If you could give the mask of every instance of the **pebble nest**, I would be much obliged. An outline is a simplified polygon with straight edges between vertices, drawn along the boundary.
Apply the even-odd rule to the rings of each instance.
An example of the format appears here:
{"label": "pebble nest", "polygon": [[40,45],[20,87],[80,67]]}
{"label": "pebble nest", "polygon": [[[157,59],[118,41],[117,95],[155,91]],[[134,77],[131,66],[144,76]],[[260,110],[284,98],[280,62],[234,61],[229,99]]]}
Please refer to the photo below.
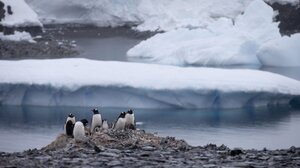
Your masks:
{"label": "pebble nest", "polygon": [[173,137],[160,137],[156,135],[139,130],[131,130],[119,131],[110,130],[102,132],[96,133],[88,137],[90,141],[101,150],[96,152],[93,147],[86,142],[75,142],[74,139],[63,134],[59,135],[54,142],[39,150],[31,149],[23,152],[13,153],[0,152],[0,167],[115,167],[173,167],[204,167],[206,168],[219,167],[300,167],[300,148],[292,147],[288,149],[276,150],[244,150],[239,148],[231,149],[224,145],[218,146],[211,144],[196,147],[188,145],[184,140],[177,140]]}

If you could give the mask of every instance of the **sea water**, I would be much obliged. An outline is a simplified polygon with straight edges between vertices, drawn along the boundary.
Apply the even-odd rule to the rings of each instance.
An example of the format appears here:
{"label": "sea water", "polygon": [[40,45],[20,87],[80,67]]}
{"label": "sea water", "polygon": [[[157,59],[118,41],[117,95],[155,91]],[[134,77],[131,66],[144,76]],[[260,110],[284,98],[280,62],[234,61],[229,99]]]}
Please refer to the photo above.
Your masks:
{"label": "sea water", "polygon": [[[137,124],[137,128],[162,136],[171,136],[184,140],[191,145],[205,145],[211,143],[219,145],[224,144],[231,148],[240,147],[247,149],[261,149],[265,147],[269,149],[289,148],[291,146],[300,146],[300,136],[299,132],[300,126],[300,111],[286,107],[270,108],[260,109],[233,109],[229,110],[213,109],[193,109],[188,110],[180,109],[134,109]],[[40,148],[50,143],[61,133],[63,133],[63,126],[68,114],[73,113],[77,120],[85,118],[91,121],[92,114],[91,109],[95,107],[47,107],[25,106],[0,106],[0,151],[12,152],[25,150],[31,148]],[[110,122],[114,122],[120,112],[128,110],[125,108],[99,108],[102,118],[106,119]]]}

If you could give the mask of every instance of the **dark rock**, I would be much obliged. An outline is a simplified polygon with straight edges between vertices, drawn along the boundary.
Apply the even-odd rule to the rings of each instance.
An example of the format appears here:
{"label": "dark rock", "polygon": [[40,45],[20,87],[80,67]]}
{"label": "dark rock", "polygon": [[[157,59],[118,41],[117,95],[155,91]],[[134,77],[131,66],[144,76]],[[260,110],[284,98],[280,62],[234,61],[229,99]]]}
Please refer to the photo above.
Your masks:
{"label": "dark rock", "polygon": [[288,3],[283,5],[284,4],[276,3],[272,3],[274,4],[269,4],[273,9],[274,11],[278,11],[278,15],[275,18],[276,21],[280,21],[279,26],[279,27],[281,34],[286,35],[290,35],[295,33],[300,32],[300,4],[296,5],[293,5]]}
{"label": "dark rock", "polygon": [[242,149],[238,148],[234,148],[236,149],[230,150],[230,156],[235,156],[239,155],[243,153]]}
{"label": "dark rock", "polygon": [[10,16],[11,15],[13,14],[12,9],[10,5],[8,5],[7,8],[7,12]]}

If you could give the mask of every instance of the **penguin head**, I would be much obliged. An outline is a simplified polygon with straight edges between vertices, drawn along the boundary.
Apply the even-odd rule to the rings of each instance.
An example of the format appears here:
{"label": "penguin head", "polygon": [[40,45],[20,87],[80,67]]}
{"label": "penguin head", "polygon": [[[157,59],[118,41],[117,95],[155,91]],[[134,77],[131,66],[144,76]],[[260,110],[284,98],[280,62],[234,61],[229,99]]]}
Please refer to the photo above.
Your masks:
{"label": "penguin head", "polygon": [[133,114],[133,110],[131,109],[130,109],[126,112],[129,114]]}
{"label": "penguin head", "polygon": [[99,114],[99,112],[97,108],[95,108],[91,110],[94,114]]}
{"label": "penguin head", "polygon": [[75,116],[71,113],[69,113],[68,117],[73,118]]}
{"label": "penguin head", "polygon": [[84,124],[82,125],[87,126],[88,122],[86,119],[81,119],[83,120],[79,120]]}
{"label": "penguin head", "polygon": [[125,118],[126,113],[125,112],[121,112],[118,118]]}

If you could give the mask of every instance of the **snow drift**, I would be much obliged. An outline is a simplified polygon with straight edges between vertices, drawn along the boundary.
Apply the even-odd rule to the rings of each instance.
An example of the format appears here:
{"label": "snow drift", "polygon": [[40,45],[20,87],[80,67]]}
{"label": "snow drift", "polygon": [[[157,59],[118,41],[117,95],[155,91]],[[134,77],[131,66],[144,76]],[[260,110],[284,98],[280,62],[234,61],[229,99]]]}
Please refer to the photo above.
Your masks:
{"label": "snow drift", "polygon": [[211,68],[187,68],[170,66],[134,63],[94,61],[83,59],[61,59],[57,60],[41,60],[7,61],[0,61],[0,104],[24,105],[63,106],[63,105],[74,106],[128,107],[151,108],[166,108],[170,107],[189,108],[208,108],[212,107],[225,108],[235,108],[247,106],[264,106],[272,104],[287,104],[291,99],[300,94],[300,82],[277,74],[254,70],[231,70]]}

